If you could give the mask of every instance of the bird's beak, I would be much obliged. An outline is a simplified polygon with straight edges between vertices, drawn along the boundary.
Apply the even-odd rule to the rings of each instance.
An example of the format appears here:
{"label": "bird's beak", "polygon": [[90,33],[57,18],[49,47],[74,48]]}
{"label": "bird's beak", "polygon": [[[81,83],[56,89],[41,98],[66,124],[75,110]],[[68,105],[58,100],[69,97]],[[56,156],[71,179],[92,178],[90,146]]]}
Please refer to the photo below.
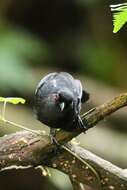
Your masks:
{"label": "bird's beak", "polygon": [[65,103],[63,102],[59,104],[61,112],[62,112],[65,106]]}

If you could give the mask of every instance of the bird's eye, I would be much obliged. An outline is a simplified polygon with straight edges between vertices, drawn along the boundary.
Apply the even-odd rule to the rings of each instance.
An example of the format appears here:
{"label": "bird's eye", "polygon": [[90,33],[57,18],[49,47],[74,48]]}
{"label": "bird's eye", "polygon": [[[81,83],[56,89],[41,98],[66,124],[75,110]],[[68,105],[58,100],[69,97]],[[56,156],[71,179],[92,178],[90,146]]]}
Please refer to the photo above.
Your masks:
{"label": "bird's eye", "polygon": [[53,94],[53,99],[56,101],[60,99],[60,98],[59,94]]}
{"label": "bird's eye", "polygon": [[63,93],[65,94],[60,93],[59,96],[59,102],[65,102],[67,104],[71,104],[73,100],[72,101],[72,97],[67,94]]}

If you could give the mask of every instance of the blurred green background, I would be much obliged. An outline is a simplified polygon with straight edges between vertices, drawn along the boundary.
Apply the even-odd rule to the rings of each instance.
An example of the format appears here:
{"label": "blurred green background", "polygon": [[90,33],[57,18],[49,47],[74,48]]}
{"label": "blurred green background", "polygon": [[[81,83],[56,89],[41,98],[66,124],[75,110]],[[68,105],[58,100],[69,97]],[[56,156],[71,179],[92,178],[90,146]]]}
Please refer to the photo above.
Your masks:
{"label": "blurred green background", "polygon": [[[84,87],[91,94],[90,101],[83,108],[84,111],[101,104],[109,100],[120,93],[126,92],[127,84],[127,34],[127,26],[124,26],[119,33],[113,35],[112,16],[108,5],[118,3],[121,1],[81,0],[25,0],[1,0],[0,3],[0,96],[9,97],[16,96],[25,98],[27,101],[26,105],[21,105],[17,106],[7,105],[6,118],[34,129],[45,129],[48,133],[48,128],[37,121],[34,116],[33,109],[34,92],[37,84],[41,78],[49,72],[60,71],[66,71],[81,79]],[[80,135],[78,138],[82,146],[103,158],[121,167],[127,168],[127,124],[126,107],[115,113],[85,134]],[[42,190],[72,190],[68,177],[54,170],[51,170],[52,176],[46,178],[42,177],[40,170],[29,169],[24,170],[18,170],[4,171],[0,173],[0,190],[6,190],[10,189],[17,190]],[[2,127],[0,130],[0,136],[19,130],[20,129],[11,129]]]}

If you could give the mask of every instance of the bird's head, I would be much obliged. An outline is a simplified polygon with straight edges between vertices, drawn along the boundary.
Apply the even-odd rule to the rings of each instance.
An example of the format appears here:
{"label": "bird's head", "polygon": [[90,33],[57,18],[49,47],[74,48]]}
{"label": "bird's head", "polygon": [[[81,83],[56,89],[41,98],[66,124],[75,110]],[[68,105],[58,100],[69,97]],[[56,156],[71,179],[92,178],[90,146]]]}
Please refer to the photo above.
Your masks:
{"label": "bird's head", "polygon": [[50,97],[52,101],[59,110],[61,112],[63,112],[69,109],[73,109],[74,99],[73,94],[70,93],[65,91],[59,91],[61,92],[54,93],[50,95]]}

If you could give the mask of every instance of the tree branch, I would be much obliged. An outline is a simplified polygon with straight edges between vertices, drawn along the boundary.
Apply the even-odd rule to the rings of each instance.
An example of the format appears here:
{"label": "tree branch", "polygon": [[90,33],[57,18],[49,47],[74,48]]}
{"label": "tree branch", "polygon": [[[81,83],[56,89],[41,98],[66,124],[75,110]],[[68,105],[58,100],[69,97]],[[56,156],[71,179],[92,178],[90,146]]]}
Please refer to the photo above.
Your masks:
{"label": "tree branch", "polygon": [[[127,190],[127,176],[125,171],[119,168],[104,160],[96,156],[84,149],[80,147],[73,144],[70,148],[72,150],[73,154],[64,149],[58,150],[54,152],[54,146],[51,142],[49,136],[44,134],[40,131],[35,131],[35,133],[25,131],[15,133],[0,138],[0,169],[2,170],[11,168],[15,166],[34,167],[39,165],[43,165],[48,166],[59,169],[70,176],[71,180],[73,179],[74,182],[84,183],[99,190],[100,184],[102,190],[112,189]],[[92,127],[104,118],[122,107],[127,106],[127,93],[125,93],[120,95],[112,100],[96,108],[92,111],[82,116],[83,121],[86,125],[87,122],[88,129]],[[63,144],[69,141],[74,137],[81,133],[79,130],[74,133],[65,132],[61,130],[57,132],[56,137],[59,143]],[[10,122],[0,119],[0,126],[6,126],[10,127],[15,125]],[[88,166],[91,165],[92,169]]]}

